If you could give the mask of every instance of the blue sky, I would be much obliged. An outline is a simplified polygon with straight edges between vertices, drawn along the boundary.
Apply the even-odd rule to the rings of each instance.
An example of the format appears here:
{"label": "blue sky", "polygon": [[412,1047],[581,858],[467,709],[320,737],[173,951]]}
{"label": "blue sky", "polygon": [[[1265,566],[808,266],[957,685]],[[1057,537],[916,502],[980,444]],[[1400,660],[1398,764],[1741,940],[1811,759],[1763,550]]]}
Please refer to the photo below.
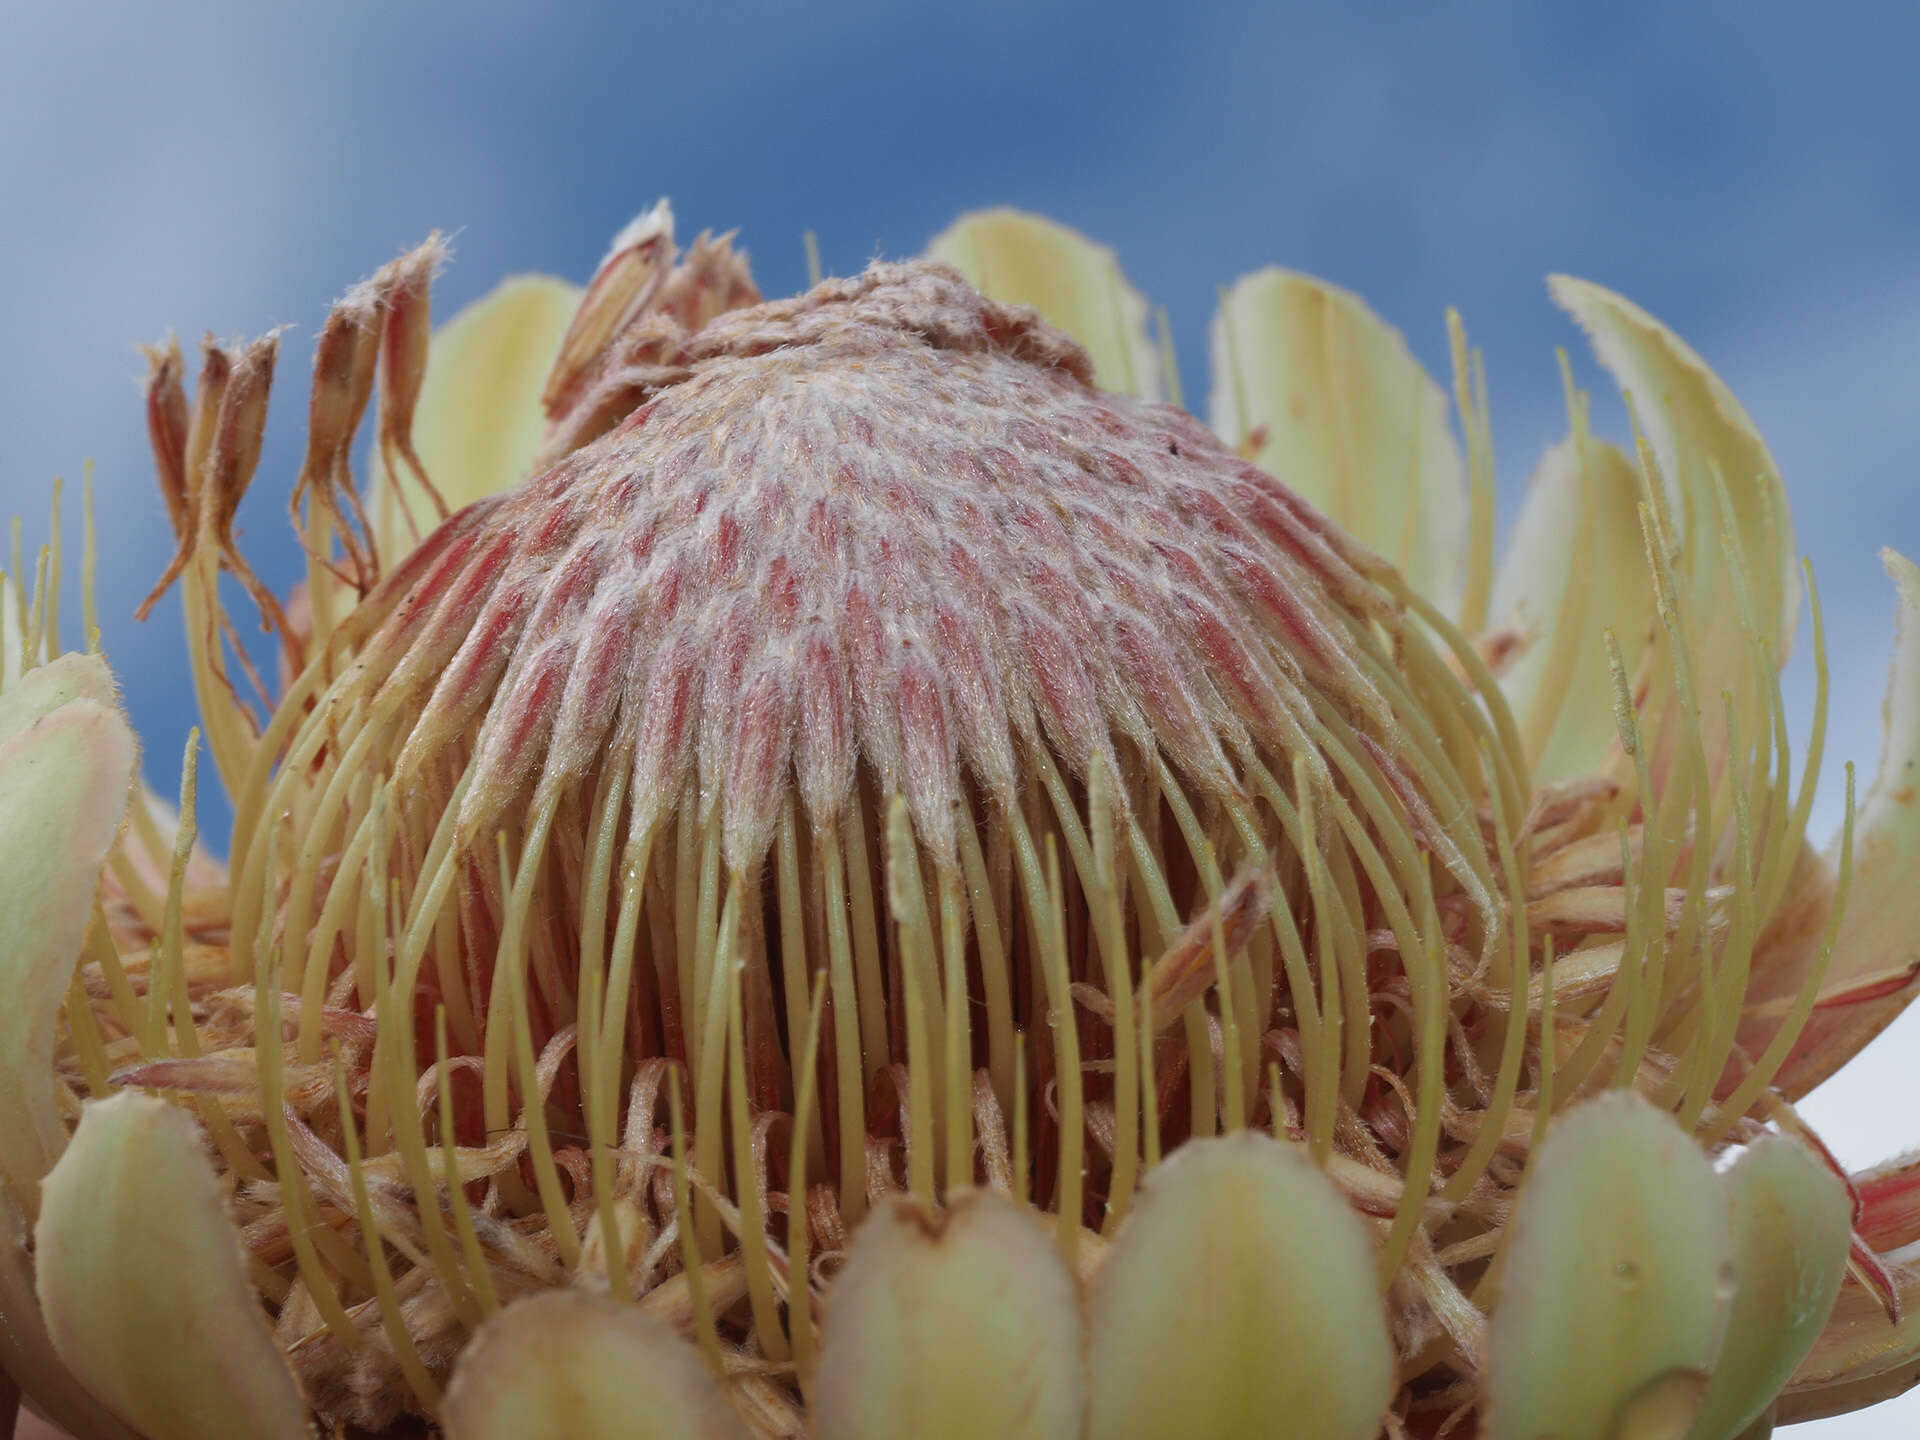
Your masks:
{"label": "blue sky", "polygon": [[[1000,201],[1042,209],[1117,245],[1132,280],[1170,311],[1189,396],[1204,393],[1205,330],[1217,286],[1269,261],[1314,271],[1360,291],[1444,374],[1443,306],[1458,304],[1488,359],[1505,510],[1513,508],[1535,456],[1563,427],[1552,349],[1565,344],[1597,394],[1608,389],[1544,294],[1544,274],[1567,269],[1622,290],[1667,320],[1717,366],[1759,421],[1786,473],[1800,541],[1819,573],[1835,642],[1835,753],[1872,769],[1893,606],[1877,547],[1920,548],[1920,110],[1907,95],[1920,50],[1920,8],[1862,5],[1818,22],[1809,4],[1189,8],[1176,22],[1148,4],[798,5],[376,6],[95,5],[12,0],[0,39],[0,518],[18,510],[37,539],[50,478],[97,464],[105,640],[165,790],[192,717],[176,606],[137,628],[129,616],[171,548],[140,425],[134,342],[290,325],[269,448],[241,525],[261,571],[283,586],[296,571],[283,500],[298,458],[310,340],[332,296],[435,226],[456,232],[456,259],[437,291],[442,315],[517,269],[585,275],[620,222],[664,193],[686,230],[738,227],[768,294],[803,283],[802,231],[816,230],[830,270],[915,251],[959,210]],[[1891,1068],[1830,1108],[1842,1150],[1860,1162],[1920,1138],[1920,1119],[1867,1109]],[[1835,1423],[1808,1436],[1890,1433]]]}

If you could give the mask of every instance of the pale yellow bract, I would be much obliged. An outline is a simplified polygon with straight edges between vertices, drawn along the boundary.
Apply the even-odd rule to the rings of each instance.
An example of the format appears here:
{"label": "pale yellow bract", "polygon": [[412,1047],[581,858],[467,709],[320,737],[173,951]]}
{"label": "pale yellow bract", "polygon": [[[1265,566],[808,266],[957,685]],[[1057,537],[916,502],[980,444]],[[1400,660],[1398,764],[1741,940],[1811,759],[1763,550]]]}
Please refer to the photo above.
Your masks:
{"label": "pale yellow bract", "polygon": [[[1301,274],[1263,270],[1222,292],[1207,426],[1185,411],[1165,332],[1105,246],[1012,210],[964,217],[916,261],[764,303],[729,235],[680,250],[665,201],[624,229],[586,288],[524,276],[430,333],[436,239],[349,292],[321,330],[294,518],[310,563],[291,597],[254,578],[232,540],[233,509],[254,477],[277,342],[205,350],[192,395],[178,345],[154,350],[147,416],[181,584],[208,755],[236,810],[226,865],[196,846],[196,736],[178,818],[147,790],[100,646],[62,653],[58,541],[0,581],[0,1359],[37,1410],[87,1440],[327,1433],[891,1437],[1730,1440],[1896,1395],[1920,1375],[1920,1164],[1847,1176],[1793,1111],[1920,989],[1920,570],[1888,551],[1900,615],[1879,778],[1824,852],[1803,839],[1824,738],[1826,635],[1794,552],[1784,487],[1752,421],[1692,349],[1627,300],[1580,280],[1550,282],[1630,401],[1630,445],[1593,436],[1579,391],[1498,557],[1484,374],[1455,316],[1451,397],[1358,297]],[[240,674],[218,581],[235,574],[279,635],[280,682]],[[1820,687],[1808,753],[1793,752],[1777,680],[1805,605]],[[352,441],[372,406],[379,477],[363,501]]]}

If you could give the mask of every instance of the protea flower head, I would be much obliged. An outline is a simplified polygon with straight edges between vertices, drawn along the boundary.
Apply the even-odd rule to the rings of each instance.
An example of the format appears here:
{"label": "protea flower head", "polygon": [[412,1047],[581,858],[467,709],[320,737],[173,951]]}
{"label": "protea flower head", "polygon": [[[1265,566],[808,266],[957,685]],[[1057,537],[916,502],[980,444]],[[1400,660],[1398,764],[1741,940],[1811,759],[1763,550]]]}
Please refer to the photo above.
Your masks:
{"label": "protea flower head", "polygon": [[[1880,778],[1827,853],[1804,841],[1824,725],[1794,754],[1776,678],[1803,602],[1782,487],[1752,423],[1694,352],[1626,300],[1571,279],[1552,284],[1631,399],[1633,449],[1592,436],[1578,391],[1497,568],[1484,378],[1454,323],[1461,457],[1442,392],[1359,300],[1304,276],[1262,271],[1226,293],[1215,329],[1212,427],[1190,415],[1111,254],[1049,223],[1005,212],[964,219],[919,260],[764,303],[727,237],[678,251],[664,202],[624,231],[586,289],[515,280],[428,341],[433,241],[347,295],[318,335],[306,459],[290,493],[309,572],[284,599],[246,568],[231,521],[256,467],[277,341],[203,349],[192,393],[178,346],[154,350],[146,413],[177,557],[207,751],[236,813],[224,867],[195,843],[196,740],[178,814],[148,792],[102,656],[61,653],[57,547],[7,587],[0,721],[0,1361],[36,1407],[77,1436],[532,1435],[1678,1437],[1723,1440],[1892,1395],[1920,1374],[1920,1279],[1886,1256],[1920,1237],[1920,1167],[1846,1176],[1792,1109],[1907,1003],[1919,981],[1920,572],[1889,552],[1902,614]],[[243,675],[219,577],[238,575],[282,647],[277,684]],[[377,379],[378,482],[364,503],[350,461]]]}

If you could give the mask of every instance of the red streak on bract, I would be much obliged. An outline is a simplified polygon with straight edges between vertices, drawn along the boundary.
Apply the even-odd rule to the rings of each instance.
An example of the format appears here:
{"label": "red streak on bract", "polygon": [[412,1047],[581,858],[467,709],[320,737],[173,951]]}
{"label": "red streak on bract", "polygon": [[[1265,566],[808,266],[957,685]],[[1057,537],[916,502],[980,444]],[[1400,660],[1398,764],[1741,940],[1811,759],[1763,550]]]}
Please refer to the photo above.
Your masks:
{"label": "red streak on bract", "polygon": [[548,736],[571,663],[570,645],[552,644],[538,652],[509,692],[504,710],[499,713],[500,726],[483,752],[483,772],[490,779],[517,782],[535,757],[532,751]]}
{"label": "red streak on bract", "polygon": [[1317,669],[1324,665],[1326,656],[1321,634],[1310,612],[1274,571],[1252,554],[1237,547],[1228,547],[1223,554],[1235,577],[1263,611],[1276,621]]}
{"label": "red streak on bract", "polygon": [[812,626],[800,648],[799,687],[799,727],[795,742],[798,779],[803,800],[817,825],[836,815],[852,782],[854,758],[848,682],[832,632],[825,625]]}
{"label": "red streak on bract", "polygon": [[1225,679],[1231,691],[1228,703],[1236,703],[1244,722],[1255,734],[1273,734],[1272,693],[1258,673],[1250,656],[1217,614],[1180,595],[1175,602],[1182,625],[1216,681]]}
{"label": "red streak on bract", "polygon": [[1905,989],[1920,977],[1920,960],[1905,968],[1894,971],[1849,987],[1822,994],[1814,1006],[1817,1011],[1845,1010],[1854,1006],[1889,997]]}
{"label": "red streak on bract", "polygon": [[1092,685],[1072,646],[1058,627],[1036,609],[1022,605],[1021,612],[1030,673],[1042,704],[1042,717],[1053,742],[1076,768],[1082,767],[1095,748],[1105,738],[1106,730],[1095,702]]}
{"label": "red streak on bract", "polygon": [[664,808],[674,805],[690,759],[690,718],[696,696],[701,657],[684,634],[665,644],[648,676],[644,690],[640,730],[635,749],[634,790],[637,807]]}
{"label": "red streak on bract", "polygon": [[740,690],[737,721],[727,761],[723,826],[729,865],[743,872],[763,853],[778,814],[780,786],[788,755],[790,698],[782,671],[771,669],[759,673]]}
{"label": "red streak on bract", "polygon": [[1854,1188],[1859,1202],[1855,1227],[1860,1236],[1874,1251],[1882,1253],[1908,1245],[1920,1238],[1920,1157],[1911,1157],[1904,1162],[1878,1173],[1854,1177]]}
{"label": "red streak on bract", "polygon": [[917,826],[943,860],[952,860],[953,811],[958,795],[953,750],[940,678],[925,656],[917,650],[906,653],[899,674],[899,710],[904,760],[904,788]]}
{"label": "red streak on bract", "polygon": [[715,586],[725,585],[735,574],[740,562],[741,539],[739,521],[730,511],[723,511],[718,518],[708,579]]}
{"label": "red streak on bract", "polygon": [[486,697],[509,662],[530,598],[525,587],[517,586],[494,592],[474,629],[470,632],[436,690],[436,704],[445,695],[446,703],[462,706]]}

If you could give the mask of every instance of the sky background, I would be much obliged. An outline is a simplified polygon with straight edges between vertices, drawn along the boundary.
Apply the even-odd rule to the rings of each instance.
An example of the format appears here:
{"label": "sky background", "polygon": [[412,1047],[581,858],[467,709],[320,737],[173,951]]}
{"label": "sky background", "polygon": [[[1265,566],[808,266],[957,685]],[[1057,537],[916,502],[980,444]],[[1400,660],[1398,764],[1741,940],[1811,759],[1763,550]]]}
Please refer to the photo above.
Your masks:
{"label": "sky background", "polygon": [[[1920,6],[1855,5],[1816,21],[1810,4],[1191,8],[1175,23],[1148,4],[788,5],[99,5],[11,0],[0,36],[0,516],[24,514],[29,549],[43,537],[50,480],[96,464],[104,641],[163,792],[177,783],[179,748],[194,718],[176,601],[139,627],[130,617],[173,545],[151,474],[139,403],[137,342],[288,327],[268,448],[240,527],[257,569],[281,589],[298,574],[284,501],[299,460],[312,337],[337,293],[436,227],[455,233],[455,261],[435,290],[442,317],[515,271],[550,270],[583,281],[617,226],[659,195],[671,195],[683,234],[736,227],[770,296],[804,285],[803,230],[814,229],[830,272],[914,253],[960,210],[1004,202],[1041,210],[1115,244],[1134,283],[1169,310],[1189,400],[1205,395],[1205,337],[1217,287],[1267,262],[1309,270],[1363,293],[1437,375],[1446,376],[1444,306],[1458,304],[1487,357],[1504,514],[1511,515],[1536,455],[1564,429],[1553,350],[1565,345],[1597,398],[1612,392],[1544,291],[1546,273],[1566,269],[1621,290],[1666,320],[1716,367],[1754,415],[1786,474],[1799,539],[1820,580],[1834,650],[1832,755],[1873,772],[1893,606],[1878,547],[1920,555],[1920,112],[1909,87],[1920,58]],[[1811,1107],[1846,1159],[1860,1165],[1919,1142],[1920,1019],[1892,1031]],[[1794,1432],[1816,1440],[1920,1430],[1920,1400]],[[1817,827],[1836,823],[1839,771],[1832,767]],[[1797,722],[1806,716],[1804,663],[1790,671]],[[217,797],[202,808],[217,836],[227,824]]]}

